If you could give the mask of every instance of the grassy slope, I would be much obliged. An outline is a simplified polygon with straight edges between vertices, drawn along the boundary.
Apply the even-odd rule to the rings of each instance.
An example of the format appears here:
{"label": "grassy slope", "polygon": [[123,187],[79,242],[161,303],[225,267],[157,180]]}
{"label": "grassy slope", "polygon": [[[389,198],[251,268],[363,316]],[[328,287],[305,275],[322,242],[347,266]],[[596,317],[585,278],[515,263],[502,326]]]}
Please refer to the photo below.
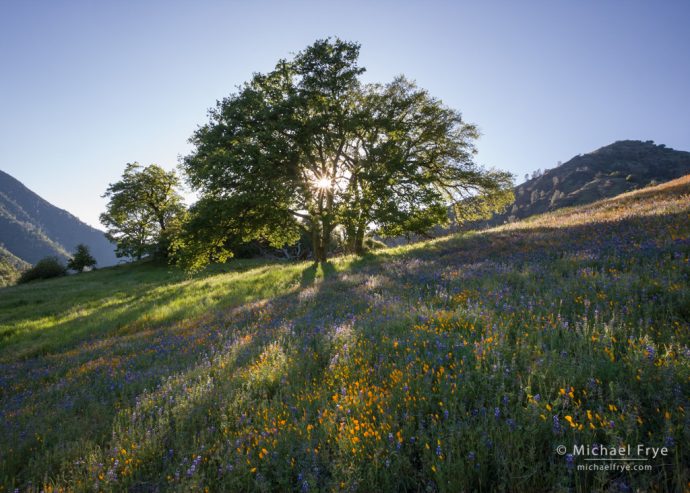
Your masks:
{"label": "grassy slope", "polygon": [[[690,432],[688,428],[690,288],[690,176],[676,181],[577,209],[566,210],[488,231],[389,250],[363,259],[344,258],[326,265],[235,262],[190,280],[166,267],[144,266],[114,268],[63,279],[0,290],[0,482],[6,490],[60,486],[78,490],[267,490],[513,490],[518,491],[647,488],[682,491],[690,479]],[[552,452],[558,444],[595,443],[611,446],[626,443],[670,446],[670,454],[649,473],[574,472],[568,458]]]}

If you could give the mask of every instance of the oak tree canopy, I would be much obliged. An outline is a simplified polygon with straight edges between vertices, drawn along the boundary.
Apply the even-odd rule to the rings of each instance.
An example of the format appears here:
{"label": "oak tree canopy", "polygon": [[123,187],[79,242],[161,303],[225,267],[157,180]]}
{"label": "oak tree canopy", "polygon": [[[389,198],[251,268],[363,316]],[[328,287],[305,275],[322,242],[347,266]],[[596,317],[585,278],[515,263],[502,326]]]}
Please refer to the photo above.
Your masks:
{"label": "oak tree canopy", "polygon": [[460,114],[402,76],[387,84],[364,84],[360,78],[365,69],[358,65],[360,45],[338,39],[319,40],[289,60],[280,60],[271,72],[256,75],[209,111],[209,120],[189,139],[195,149],[183,159],[182,167],[191,186],[198,191],[200,199],[193,207],[180,246],[195,266],[229,257],[232,239],[267,241],[278,248],[308,234],[315,260],[326,260],[335,230],[345,237],[347,248],[354,253],[362,253],[365,235],[373,231],[382,236],[427,232],[432,226],[447,224],[451,215],[460,220],[476,219],[503,208],[512,200],[512,176],[506,172],[485,169],[473,161],[478,128],[465,122]]}

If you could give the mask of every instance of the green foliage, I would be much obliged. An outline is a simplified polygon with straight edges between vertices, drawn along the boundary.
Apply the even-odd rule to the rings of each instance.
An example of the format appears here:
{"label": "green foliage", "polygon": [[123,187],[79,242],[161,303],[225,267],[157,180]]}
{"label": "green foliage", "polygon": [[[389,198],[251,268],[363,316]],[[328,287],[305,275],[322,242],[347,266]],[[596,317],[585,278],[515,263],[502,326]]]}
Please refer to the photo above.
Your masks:
{"label": "green foliage", "polygon": [[471,207],[463,207],[463,198],[476,197],[475,211],[495,211],[504,206],[513,180],[508,173],[484,170],[473,161],[473,141],[479,135],[475,127],[462,121],[461,115],[402,77],[386,85],[363,85],[359,79],[364,69],[358,66],[359,44],[330,39],[318,41],[288,61],[282,59],[269,74],[257,74],[235,94],[222,100],[210,112],[210,121],[193,134],[194,152],[184,159],[183,168],[191,185],[201,192],[202,200],[191,210],[191,219],[178,249],[188,265],[200,266],[212,260],[230,255],[233,241],[263,240],[276,247],[295,241],[302,233],[311,236],[314,259],[323,260],[329,253],[333,231],[342,226],[350,252],[362,253],[365,234],[373,230],[389,235],[413,232],[421,233],[448,220],[448,207],[455,206],[469,214]]}
{"label": "green foliage", "polygon": [[17,270],[12,264],[1,258],[0,259],[0,287],[13,284],[19,276],[19,272]]}
{"label": "green foliage", "polygon": [[168,172],[154,164],[144,167],[135,162],[127,164],[121,180],[109,186],[103,197],[110,199],[106,211],[100,217],[101,222],[108,228],[106,236],[117,245],[116,253],[118,257],[126,256],[138,259],[148,255],[167,257],[169,248],[180,226],[184,213],[184,206],[177,190],[180,184],[175,171]]}
{"label": "green foliage", "polygon": [[512,199],[512,177],[509,173],[493,170],[484,170],[473,161],[475,150],[474,141],[479,135],[475,126],[464,122],[459,112],[449,108],[403,77],[399,77],[386,86],[370,85],[364,90],[361,114],[363,125],[361,147],[352,159],[351,171],[353,175],[348,192],[354,199],[354,207],[347,207],[343,213],[349,220],[353,213],[355,217],[351,222],[346,220],[346,229],[356,231],[355,236],[361,237],[369,225],[375,225],[379,233],[388,236],[406,235],[412,233],[424,235],[434,226],[447,223],[449,219],[448,208],[454,208],[456,221],[471,220],[503,209]]}
{"label": "green foliage", "polygon": [[235,250],[250,241],[259,239],[267,241],[270,246],[278,247],[296,242],[299,238],[300,231],[290,216],[270,207],[252,207],[253,201],[248,196],[243,199],[239,197],[225,198],[202,197],[190,209],[179,234],[174,237],[171,247],[173,258],[187,271],[195,272],[214,262],[223,262],[232,257]]}
{"label": "green foliage", "polygon": [[57,257],[47,257],[40,260],[32,267],[22,273],[17,281],[18,284],[22,284],[39,279],[46,279],[63,276],[67,274],[67,269],[60,261]]}
{"label": "green foliage", "polygon": [[379,250],[385,248],[386,248],[386,244],[381,241],[374,238],[368,237],[364,239],[364,246],[368,251]]}
{"label": "green foliage", "polygon": [[86,267],[93,268],[97,263],[95,258],[90,253],[88,246],[80,243],[76,248],[75,252],[71,258],[67,261],[67,268],[81,273]]}
{"label": "green foliage", "polygon": [[14,284],[22,271],[28,269],[30,265],[18,258],[1,246],[0,247],[0,287]]}

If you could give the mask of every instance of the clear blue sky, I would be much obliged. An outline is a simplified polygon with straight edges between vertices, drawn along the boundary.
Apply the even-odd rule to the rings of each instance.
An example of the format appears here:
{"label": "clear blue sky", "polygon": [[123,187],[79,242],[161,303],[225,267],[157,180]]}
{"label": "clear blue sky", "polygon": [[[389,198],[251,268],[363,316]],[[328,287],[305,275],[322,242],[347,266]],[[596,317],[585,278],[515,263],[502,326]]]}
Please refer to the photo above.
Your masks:
{"label": "clear blue sky", "polygon": [[690,1],[680,0],[416,1],[317,1],[311,2],[271,1],[64,1],[0,0],[0,167],[46,199],[96,227],[105,203],[100,197],[109,183],[118,179],[126,162],[157,163],[171,170],[190,148],[187,142],[196,126],[206,121],[206,110],[254,73],[270,70],[275,62],[327,35],[361,42],[361,61],[368,81],[386,82],[401,72],[462,113],[467,120],[481,127],[478,162],[512,171],[519,178],[537,168],[546,168],[620,139],[652,140],[678,149],[690,150]]}

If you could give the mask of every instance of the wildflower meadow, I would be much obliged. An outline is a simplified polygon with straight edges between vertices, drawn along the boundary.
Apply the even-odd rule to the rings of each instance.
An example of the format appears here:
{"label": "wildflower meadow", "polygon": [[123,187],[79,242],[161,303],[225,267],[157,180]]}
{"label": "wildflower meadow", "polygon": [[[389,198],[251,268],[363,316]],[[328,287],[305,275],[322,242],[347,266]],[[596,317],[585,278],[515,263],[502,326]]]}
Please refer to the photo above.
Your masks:
{"label": "wildflower meadow", "polygon": [[[147,264],[120,267],[0,290],[0,491],[181,491],[425,491],[569,491],[688,491],[690,482],[690,176],[580,208],[566,209],[484,231],[471,232],[321,264],[236,260],[191,277],[170,267]],[[666,449],[668,454],[640,462],[618,461],[630,470],[584,470],[585,458],[573,452],[575,445],[609,448],[642,445]]]}

